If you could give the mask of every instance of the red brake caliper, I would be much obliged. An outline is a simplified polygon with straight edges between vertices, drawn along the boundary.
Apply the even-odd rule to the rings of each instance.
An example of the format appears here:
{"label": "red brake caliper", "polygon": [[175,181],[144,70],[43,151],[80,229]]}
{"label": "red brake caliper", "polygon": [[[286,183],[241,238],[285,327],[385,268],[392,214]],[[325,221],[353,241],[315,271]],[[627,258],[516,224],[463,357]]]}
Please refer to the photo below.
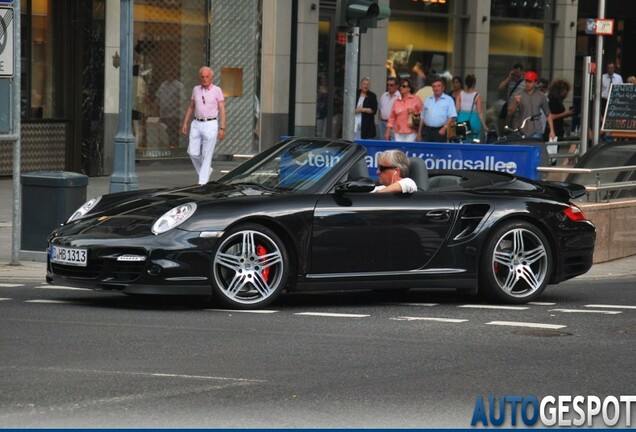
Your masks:
{"label": "red brake caliper", "polygon": [[[267,254],[267,252],[266,248],[262,245],[258,245],[256,248],[256,252],[257,256],[263,256]],[[265,282],[268,282],[270,268],[266,268],[262,270],[262,275]]]}

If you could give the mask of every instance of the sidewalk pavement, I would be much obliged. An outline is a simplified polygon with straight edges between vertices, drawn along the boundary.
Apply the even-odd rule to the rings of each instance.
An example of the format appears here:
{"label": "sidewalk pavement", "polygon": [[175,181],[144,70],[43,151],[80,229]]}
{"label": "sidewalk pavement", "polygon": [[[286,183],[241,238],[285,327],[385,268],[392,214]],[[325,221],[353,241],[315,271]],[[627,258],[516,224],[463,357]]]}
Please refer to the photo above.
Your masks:
{"label": "sidewalk pavement", "polygon": [[[13,181],[11,177],[0,178],[0,281],[40,281],[44,283],[46,268],[45,263],[26,260],[21,257],[19,265],[11,265],[13,201]],[[146,189],[160,187],[182,186],[196,183],[196,174],[189,160],[184,159],[180,160],[140,162],[136,166],[136,173],[138,177],[138,189]],[[576,279],[592,279],[597,280],[632,276],[636,275],[636,255],[629,257],[593,265],[589,272]],[[110,176],[90,177],[87,188],[87,199],[108,193],[110,185]],[[214,168],[212,179],[217,179],[226,172],[237,166],[241,162],[233,161],[216,161],[212,162]]]}

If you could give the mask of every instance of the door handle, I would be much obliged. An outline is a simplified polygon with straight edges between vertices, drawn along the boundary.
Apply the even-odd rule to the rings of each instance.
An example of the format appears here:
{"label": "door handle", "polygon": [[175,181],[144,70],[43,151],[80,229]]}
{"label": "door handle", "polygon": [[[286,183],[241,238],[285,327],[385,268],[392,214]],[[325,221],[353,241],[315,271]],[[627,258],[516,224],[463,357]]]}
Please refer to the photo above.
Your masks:
{"label": "door handle", "polygon": [[441,209],[443,210],[432,210],[426,213],[426,218],[439,221],[445,221],[449,219],[450,217],[450,210],[446,209]]}

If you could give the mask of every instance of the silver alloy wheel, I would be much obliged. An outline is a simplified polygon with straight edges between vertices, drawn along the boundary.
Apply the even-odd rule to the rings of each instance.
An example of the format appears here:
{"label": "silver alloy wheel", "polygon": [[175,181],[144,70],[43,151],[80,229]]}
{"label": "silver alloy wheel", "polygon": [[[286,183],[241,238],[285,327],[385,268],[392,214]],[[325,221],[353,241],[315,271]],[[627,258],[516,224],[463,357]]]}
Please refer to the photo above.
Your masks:
{"label": "silver alloy wheel", "polygon": [[511,297],[522,298],[528,297],[544,287],[546,278],[548,274],[549,258],[543,241],[533,232],[524,228],[515,228],[505,233],[496,243],[492,256],[492,264],[491,269],[495,280],[502,291]]}
{"label": "silver alloy wheel", "polygon": [[261,305],[274,295],[279,293],[285,278],[285,261],[282,250],[274,239],[259,230],[246,229],[235,232],[225,239],[219,247],[214,258],[213,271],[217,289],[229,303],[241,305]]}

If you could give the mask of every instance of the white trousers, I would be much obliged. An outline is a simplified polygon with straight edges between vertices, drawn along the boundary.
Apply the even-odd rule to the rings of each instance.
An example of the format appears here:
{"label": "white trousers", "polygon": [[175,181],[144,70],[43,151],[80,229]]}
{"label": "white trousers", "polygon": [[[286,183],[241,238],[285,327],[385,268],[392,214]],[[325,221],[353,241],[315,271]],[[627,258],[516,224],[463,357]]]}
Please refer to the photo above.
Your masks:
{"label": "white trousers", "polygon": [[218,120],[203,121],[193,120],[191,124],[189,136],[189,143],[187,151],[191,158],[194,167],[198,175],[198,184],[205,184],[209,181],[212,171],[211,163],[213,154],[217,139],[218,129]]}
{"label": "white trousers", "polygon": [[395,141],[408,142],[415,142],[417,135],[416,133],[396,133],[395,136]]}

